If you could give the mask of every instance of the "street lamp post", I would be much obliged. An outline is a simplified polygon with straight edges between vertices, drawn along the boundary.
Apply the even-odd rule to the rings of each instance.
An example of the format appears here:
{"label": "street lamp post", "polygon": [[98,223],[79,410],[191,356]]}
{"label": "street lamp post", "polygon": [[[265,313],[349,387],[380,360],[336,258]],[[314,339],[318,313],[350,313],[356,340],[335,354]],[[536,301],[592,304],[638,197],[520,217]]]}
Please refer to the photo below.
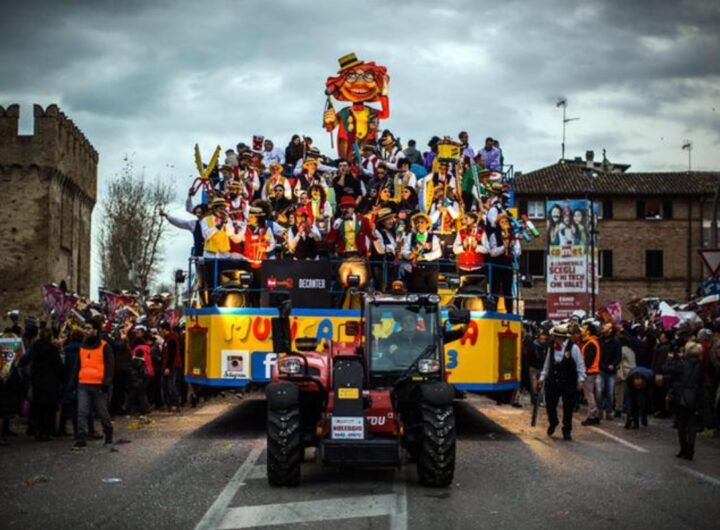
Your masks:
{"label": "street lamp post", "polygon": [[692,171],[692,141],[688,139],[687,139],[683,141],[682,150],[687,150],[688,154],[688,172]]}
{"label": "street lamp post", "polygon": [[566,111],[568,103],[567,98],[563,97],[559,97],[555,107],[562,107],[563,111],[563,128],[562,133],[561,156],[561,160],[565,159],[566,128],[567,123],[581,119],[577,117],[573,118],[566,118]]}
{"label": "street lamp post", "polygon": [[596,237],[597,233],[594,209],[593,179],[598,176],[597,172],[590,168],[586,168],[585,172],[588,182],[588,186],[585,194],[585,198],[589,203],[589,209],[590,227],[589,231],[590,239],[590,256],[591,260],[590,273],[591,299],[591,314],[594,318],[596,311],[596,272]]}

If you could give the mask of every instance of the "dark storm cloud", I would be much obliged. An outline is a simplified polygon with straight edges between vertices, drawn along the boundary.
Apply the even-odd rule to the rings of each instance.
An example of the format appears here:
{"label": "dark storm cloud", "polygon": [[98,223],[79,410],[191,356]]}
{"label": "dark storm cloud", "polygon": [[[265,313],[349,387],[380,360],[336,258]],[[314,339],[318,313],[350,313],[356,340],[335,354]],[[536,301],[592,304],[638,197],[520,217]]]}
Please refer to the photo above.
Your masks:
{"label": "dark storm cloud", "polygon": [[412,137],[423,147],[430,136],[467,130],[478,146],[487,135],[500,138],[508,162],[525,171],[554,162],[560,155],[561,113],[555,106],[557,96],[569,97],[570,115],[583,117],[568,128],[568,157],[607,148],[611,160],[630,163],[638,170],[676,168],[685,158],[678,145],[685,136],[694,139],[696,163],[708,169],[720,166],[716,146],[720,139],[720,120],[712,109],[720,98],[720,1],[630,1],[582,2],[567,0],[480,2],[472,0],[381,2],[251,2],[89,1],[23,1],[3,8],[0,24],[0,104],[59,103],[85,132],[101,153],[100,183],[119,171],[124,153],[135,153],[136,165],[145,167],[147,176],[174,180],[181,196],[193,171],[192,146],[198,141],[207,157],[216,144],[228,146],[262,133],[284,147],[292,133],[310,134],[325,151],[330,151],[328,134],[320,127],[325,78],[336,71],[338,57],[352,50],[361,58],[387,65],[391,78],[391,117],[385,124],[406,141]]}

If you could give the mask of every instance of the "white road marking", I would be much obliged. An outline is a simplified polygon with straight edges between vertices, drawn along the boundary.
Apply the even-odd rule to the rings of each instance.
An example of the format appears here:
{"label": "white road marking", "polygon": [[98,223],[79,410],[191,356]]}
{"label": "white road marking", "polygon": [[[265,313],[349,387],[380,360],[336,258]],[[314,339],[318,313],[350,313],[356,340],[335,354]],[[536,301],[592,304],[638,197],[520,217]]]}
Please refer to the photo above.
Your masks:
{"label": "white road marking", "polygon": [[391,530],[407,530],[407,489],[406,485],[407,481],[407,463],[405,463],[405,468],[395,471],[395,476],[393,484],[393,491],[396,497],[396,503],[395,508],[390,517],[390,526]]}
{"label": "white road marking", "polygon": [[234,475],[198,524],[194,530],[216,529],[225,514],[230,503],[240,487],[244,485],[244,482],[253,470],[256,462],[264,449],[265,445],[265,438],[256,440],[247,458]]}
{"label": "white road marking", "polygon": [[593,426],[589,426],[590,429],[625,446],[642,453],[649,453],[649,451],[644,448],[627,441],[600,428]]}
{"label": "white road marking", "polygon": [[685,466],[680,465],[676,465],[675,467],[708,483],[715,486],[720,487],[720,480]]}
{"label": "white road marking", "polygon": [[360,496],[312,501],[259,505],[230,508],[217,528],[226,530],[275,525],[283,525],[307,522],[329,521],[333,520],[385,516],[393,516],[399,506],[398,495],[393,494]]}
{"label": "white road marking", "polygon": [[249,479],[267,479],[267,468],[266,464],[255,464],[247,477]]}

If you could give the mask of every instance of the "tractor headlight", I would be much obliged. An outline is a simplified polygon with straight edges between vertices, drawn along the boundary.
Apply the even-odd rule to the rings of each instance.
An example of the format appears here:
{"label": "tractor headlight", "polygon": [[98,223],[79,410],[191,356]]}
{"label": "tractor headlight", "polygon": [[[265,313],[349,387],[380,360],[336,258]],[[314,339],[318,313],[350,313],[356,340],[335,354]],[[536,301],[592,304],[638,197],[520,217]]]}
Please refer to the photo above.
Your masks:
{"label": "tractor headlight", "polygon": [[440,363],[435,359],[421,359],[418,364],[418,371],[422,374],[430,374],[438,372],[440,368]]}
{"label": "tractor headlight", "polygon": [[278,361],[278,372],[285,375],[294,375],[299,374],[302,370],[302,361],[296,357],[287,357]]}
{"label": "tractor headlight", "polygon": [[432,304],[436,304],[440,302],[440,298],[439,296],[435,294],[432,294],[427,297],[427,301]]}
{"label": "tractor headlight", "polygon": [[409,294],[406,299],[408,303],[409,303],[413,304],[418,302],[419,298],[417,294]]}

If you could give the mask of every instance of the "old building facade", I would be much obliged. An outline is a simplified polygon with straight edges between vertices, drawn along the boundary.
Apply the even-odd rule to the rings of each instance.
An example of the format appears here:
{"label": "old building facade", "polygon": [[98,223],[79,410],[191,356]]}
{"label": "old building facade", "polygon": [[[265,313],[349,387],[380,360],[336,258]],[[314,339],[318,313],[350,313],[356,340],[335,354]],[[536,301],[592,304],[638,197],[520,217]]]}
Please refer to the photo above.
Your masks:
{"label": "old building facade", "polygon": [[563,160],[550,166],[517,176],[515,182],[516,205],[521,213],[527,213],[542,235],[525,246],[521,264],[522,272],[533,278],[533,287],[524,289],[526,315],[531,318],[544,319],[546,308],[546,201],[554,199],[587,199],[596,204],[599,211],[597,226],[599,284],[596,299],[596,309],[612,301],[626,302],[635,297],[656,296],[681,302],[695,295],[708,273],[704,268],[698,250],[708,245],[709,227],[715,191],[720,183],[720,173],[702,172],[637,173],[628,171],[628,166],[594,162],[590,151],[586,159]]}
{"label": "old building facade", "polygon": [[40,306],[41,286],[48,282],[65,282],[69,290],[89,295],[91,255],[91,214],[96,201],[98,153],[77,126],[54,104],[45,108],[34,105],[34,133],[30,135],[18,135],[19,105],[11,105],[6,108],[0,107],[0,181],[3,187],[3,207],[0,211],[3,251],[0,255],[0,310],[3,314],[12,308],[36,315]]}

